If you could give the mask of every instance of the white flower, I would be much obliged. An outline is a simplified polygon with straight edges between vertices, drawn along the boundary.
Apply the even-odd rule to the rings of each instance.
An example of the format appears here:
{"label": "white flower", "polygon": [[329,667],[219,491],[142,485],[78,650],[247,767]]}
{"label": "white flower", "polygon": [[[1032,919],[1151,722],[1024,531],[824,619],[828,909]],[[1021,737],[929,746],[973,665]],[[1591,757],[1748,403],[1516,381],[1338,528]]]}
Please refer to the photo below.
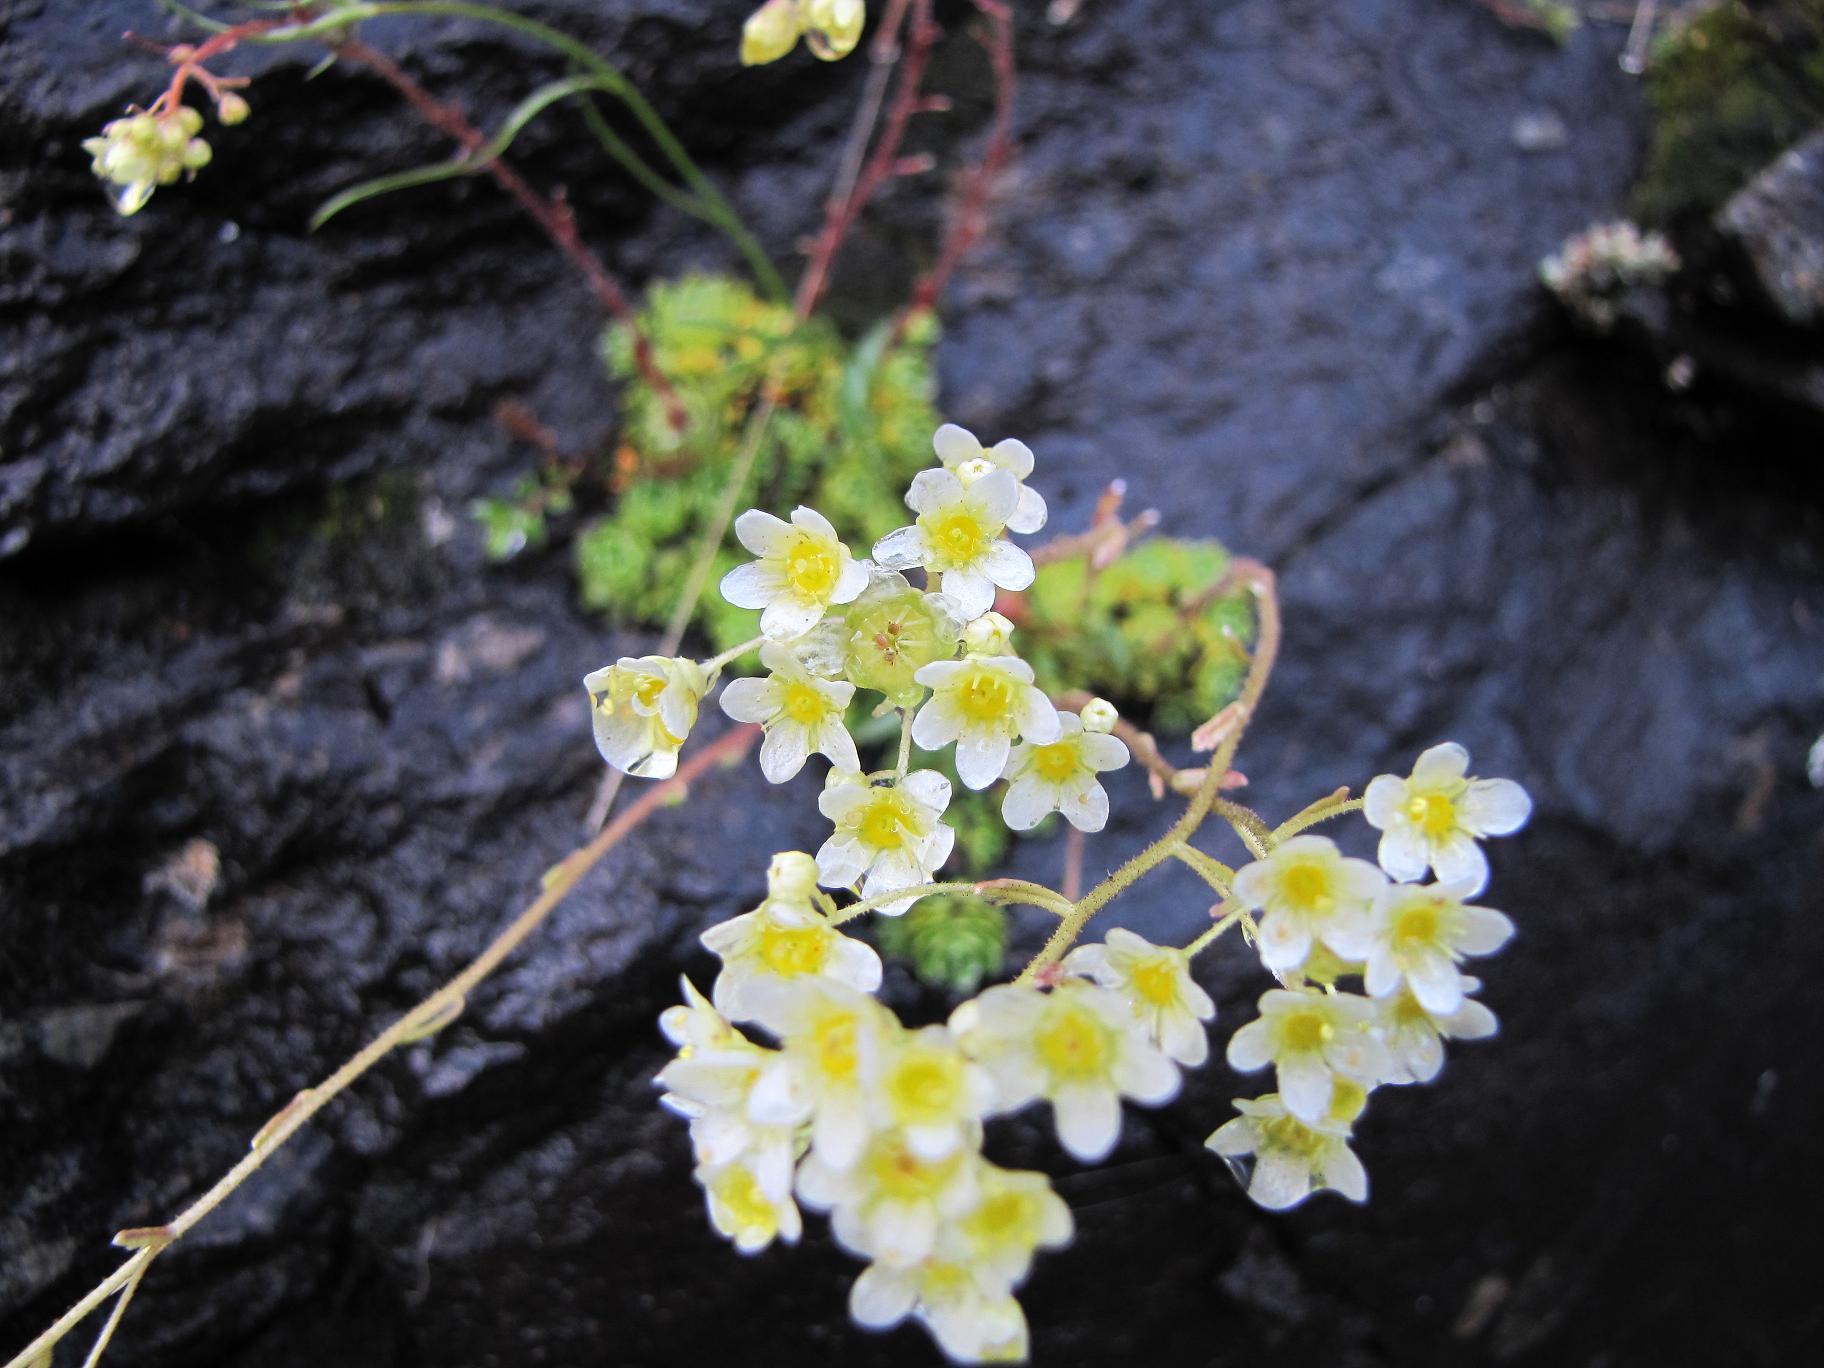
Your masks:
{"label": "white flower", "polygon": [[920,565],[939,576],[943,593],[956,601],[964,620],[972,619],[993,607],[995,587],[1019,591],[1031,585],[1036,571],[1027,553],[1001,538],[1018,502],[1020,484],[1008,471],[995,469],[967,485],[949,470],[924,470],[915,477],[905,501],[917,516],[914,524],[890,533],[874,546],[874,559],[885,568],[898,570]]}
{"label": "white flower", "polygon": [[1531,812],[1531,801],[1523,788],[1512,780],[1468,778],[1469,753],[1456,743],[1444,743],[1422,752],[1407,780],[1384,774],[1372,780],[1365,791],[1363,814],[1369,823],[1384,832],[1377,851],[1380,864],[1394,879],[1411,882],[1420,879],[1430,867],[1440,882],[1468,885],[1464,896],[1473,896],[1486,886],[1489,866],[1477,840],[1486,836],[1511,834],[1525,824]]}
{"label": "white flower", "polygon": [[1053,1189],[1050,1179],[1043,1173],[1003,1169],[984,1160],[978,1164],[978,1198],[976,1206],[955,1224],[954,1230],[971,1263],[1005,1286],[1016,1286],[1026,1277],[1036,1250],[1063,1248],[1073,1237],[1073,1222],[1068,1207]]}
{"label": "white flower", "polygon": [[[873,785],[856,772],[831,770],[819,800],[819,810],[834,823],[835,831],[816,854],[824,887],[851,887],[860,879],[863,898],[932,881],[933,872],[949,857],[956,833],[940,820],[950,798],[950,782],[934,770],[913,771],[891,785]],[[878,908],[883,915],[902,914],[917,899],[910,897]]]}
{"label": "white flower", "polygon": [[1333,1080],[1339,1078],[1370,1087],[1389,1071],[1392,1063],[1383,1045],[1369,1031],[1376,1011],[1372,1000],[1354,994],[1273,989],[1259,998],[1260,1017],[1238,1030],[1227,1045],[1227,1062],[1238,1071],[1251,1072],[1272,1063],[1277,1067],[1280,1094],[1291,1113],[1310,1126],[1322,1124],[1333,1095]]}
{"label": "white flower", "polygon": [[[1348,1145],[1348,1132],[1318,1129],[1291,1115],[1281,1098],[1271,1094],[1257,1100],[1235,1099],[1234,1104],[1242,1115],[1224,1124],[1205,1141],[1206,1145],[1227,1160],[1252,1199],[1265,1208],[1277,1210],[1296,1206],[1315,1190],[1329,1188],[1356,1202],[1366,1201],[1368,1186],[1365,1170]],[[1237,1160],[1250,1156],[1254,1159],[1251,1167]]]}
{"label": "white flower", "polygon": [[915,1266],[933,1252],[940,1229],[972,1208],[977,1199],[976,1151],[961,1147],[940,1158],[924,1158],[914,1151],[903,1132],[883,1131],[871,1136],[854,1165],[837,1169],[814,1147],[798,1169],[797,1194],[808,1207],[832,1211],[832,1230],[839,1242],[853,1252],[891,1266]]}
{"label": "white flower", "polygon": [[686,1003],[666,1009],[659,1017],[660,1030],[672,1044],[679,1047],[682,1057],[688,1058],[694,1050],[724,1045],[735,1039],[745,1039],[700,992],[686,976],[680,981]]}
{"label": "white flower", "polygon": [[1001,1092],[999,1110],[1010,1111],[1039,1096],[1050,1100],[1061,1144],[1082,1162],[1098,1162],[1113,1149],[1121,1127],[1120,1097],[1125,1096],[1149,1105],[1164,1102],[1177,1093],[1180,1081],[1176,1067],[1152,1045],[1126,1002],[1117,994],[1079,979],[1065,979],[1049,993],[1011,984],[994,987],[956,1009],[949,1024],[966,1052],[987,1066]]}
{"label": "white flower", "polygon": [[973,1140],[979,1133],[979,1121],[993,1106],[996,1099],[995,1085],[985,1069],[968,1059],[957,1047],[949,1032],[942,1026],[928,1026],[898,1038],[887,1047],[873,1094],[875,1129],[902,1132],[908,1148],[922,1159],[941,1159]]}
{"label": "white flower", "polygon": [[788,1183],[784,1192],[777,1191],[753,1164],[744,1159],[716,1167],[699,1167],[694,1177],[704,1189],[713,1226],[745,1254],[757,1253],[777,1239],[796,1244],[803,1226]]}
{"label": "white flower", "polygon": [[1377,1026],[1392,1059],[1386,1082],[1398,1084],[1431,1082],[1441,1070],[1444,1058],[1442,1039],[1481,1039],[1494,1035],[1498,1027],[1496,1017],[1485,1005],[1468,997],[1481,986],[1477,979],[1464,975],[1460,981],[1460,1001],[1456,1010],[1448,1014],[1433,1014],[1407,989],[1378,1002]]}
{"label": "white flower", "polygon": [[1333,842],[1322,836],[1304,835],[1285,840],[1265,857],[1238,870],[1232,885],[1235,898],[1249,908],[1265,911],[1259,930],[1259,948],[1263,964],[1275,974],[1287,974],[1304,963],[1315,941],[1323,941],[1344,958],[1350,958],[1374,898],[1385,884],[1385,875],[1369,861],[1343,857]]}
{"label": "white flower", "polygon": [[668,1009],[660,1023],[681,1049],[654,1081],[665,1090],[661,1105],[688,1119],[693,1150],[699,1168],[708,1171],[741,1161],[775,1201],[789,1195],[792,1169],[798,1155],[797,1129],[810,1115],[808,1103],[794,1098],[790,1110],[757,1104],[754,1091],[760,1078],[779,1058],[779,1053],[754,1044],[730,1025],[686,982],[688,1006]]}
{"label": "white flower", "polygon": [[1014,533],[1031,534],[1041,530],[1048,518],[1044,498],[1023,483],[1032,474],[1035,459],[1029,447],[1018,439],[1006,438],[986,450],[971,432],[955,424],[944,424],[934,435],[933,446],[944,467],[954,472],[967,484],[994,469],[1004,470],[1020,482],[1018,498],[1013,513],[1007,519],[1007,528]]}
{"label": "white flower", "polygon": [[583,683],[591,698],[594,735],[599,752],[610,765],[635,777],[665,779],[675,773],[679,750],[697,718],[698,705],[707,688],[707,679],[701,667],[686,659],[657,656],[623,659],[586,676]]}
{"label": "white flower", "polygon": [[1083,706],[1080,712],[1080,719],[1085,730],[1095,733],[1108,733],[1112,731],[1119,720],[1119,714],[1114,705],[1105,699],[1098,697]]}
{"label": "white flower", "polygon": [[957,774],[970,789],[984,789],[1002,774],[1015,734],[1040,743],[1059,738],[1059,715],[1044,693],[1033,685],[1034,672],[1027,663],[1014,656],[971,656],[959,661],[940,661],[925,665],[915,673],[916,681],[933,689],[932,697],[920,708],[913,722],[912,739],[921,747],[932,752],[955,740]]}
{"label": "white flower", "polygon": [[1463,904],[1471,889],[1466,883],[1425,885],[1399,884],[1387,886],[1376,898],[1363,957],[1366,961],[1364,984],[1371,996],[1386,997],[1404,983],[1428,1011],[1442,1015],[1454,1013],[1462,1002],[1461,976],[1456,965],[1464,955],[1486,955],[1499,949],[1514,933],[1513,923],[1499,911]]}
{"label": "white flower", "polygon": [[1097,774],[1121,768],[1129,762],[1129,750],[1119,738],[1086,727],[1076,714],[1058,713],[1059,736],[1053,742],[1036,744],[1030,738],[1011,750],[1003,775],[1011,782],[1002,802],[1002,817],[1011,830],[1028,831],[1052,811],[1058,811],[1074,826],[1083,832],[1097,832],[1105,827],[1109,811],[1108,795],[1096,778]]}
{"label": "white flower", "polygon": [[851,1290],[850,1313],[857,1323],[872,1329],[886,1329],[913,1313],[929,1329],[945,1354],[956,1363],[1024,1362],[1029,1354],[1028,1329],[1022,1310],[1007,1286],[944,1238],[934,1254],[909,1267],[877,1263],[864,1270]]}
{"label": "white flower", "polygon": [[889,1012],[871,996],[829,979],[802,977],[754,984],[748,997],[756,1020],[781,1040],[781,1048],[755,1083],[748,1110],[759,1120],[787,1119],[811,1112],[813,1155],[831,1169],[843,1170],[855,1164],[871,1132],[872,1098],[887,1045],[899,1028]]}
{"label": "white flower", "polygon": [[708,929],[701,935],[701,943],[724,962],[712,992],[716,1007],[733,1020],[751,1017],[750,988],[758,982],[787,980],[807,976],[826,978],[868,993],[879,987],[883,971],[879,957],[870,946],[842,934],[820,913],[809,906],[771,898],[755,910]]}
{"label": "white flower", "polygon": [[844,725],[844,713],[856,689],[852,683],[821,678],[811,672],[790,648],[771,642],[760,649],[760,661],[771,672],[766,679],[744,678],[729,682],[720,699],[722,710],[734,720],[760,724],[766,729],[759,762],[767,780],[779,784],[797,775],[811,752],[821,753],[838,769],[857,770],[860,762],[854,742]]}
{"label": "white flower", "polygon": [[1064,971],[1088,977],[1121,995],[1164,1053],[1184,1066],[1195,1067],[1206,1061],[1209,1047],[1205,1024],[1215,1016],[1215,1004],[1189,974],[1189,958],[1181,948],[1154,945],[1126,928],[1112,928],[1102,944],[1083,945],[1072,950],[1063,961]]}
{"label": "white flower", "polygon": [[768,637],[781,640],[795,638],[812,629],[831,605],[847,604],[857,598],[868,584],[867,566],[855,560],[828,520],[811,508],[800,506],[793,511],[790,524],[764,511],[750,509],[734,521],[737,539],[759,559],[731,570],[721,582],[722,597],[737,607],[762,610],[761,631]]}

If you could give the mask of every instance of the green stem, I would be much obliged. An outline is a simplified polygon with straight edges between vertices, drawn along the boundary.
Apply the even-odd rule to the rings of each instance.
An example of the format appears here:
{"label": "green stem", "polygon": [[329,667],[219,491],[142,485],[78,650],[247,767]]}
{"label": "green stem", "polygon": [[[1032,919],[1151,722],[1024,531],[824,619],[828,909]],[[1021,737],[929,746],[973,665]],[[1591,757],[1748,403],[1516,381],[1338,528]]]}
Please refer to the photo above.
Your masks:
{"label": "green stem", "polygon": [[1250,808],[1218,797],[1212,804],[1212,811],[1228,822],[1255,858],[1260,859],[1266,856],[1273,842],[1273,835],[1263,819]]}
{"label": "green stem", "polygon": [[1193,958],[1228,931],[1231,927],[1241,922],[1249,914],[1246,908],[1235,908],[1183,948],[1187,958]]}
{"label": "green stem", "polygon": [[[1276,845],[1288,838],[1320,823],[1345,814],[1362,810],[1365,799],[1343,799],[1334,794],[1316,801],[1272,831],[1272,843]],[[1346,793],[1346,789],[1338,792]]]}
{"label": "green stem", "polygon": [[939,894],[967,894],[994,903],[1012,903],[1043,907],[1061,916],[1070,905],[1056,892],[1041,885],[1019,880],[995,880],[984,883],[969,881],[945,881],[918,885],[873,895],[846,906],[830,919],[832,925],[839,925],[886,905],[910,897],[914,898]]}
{"label": "green stem", "polygon": [[605,91],[621,101],[677,172],[710,221],[726,235],[747,260],[759,284],[772,297],[783,301],[788,294],[775,268],[736,212],[697,165],[659,114],[624,73],[581,42],[543,23],[492,6],[455,0],[384,0],[378,3],[342,4],[305,22],[248,38],[249,42],[286,43],[319,38],[335,38],[353,22],[390,15],[416,15],[469,18],[518,32],[556,51],[599,78]]}
{"label": "green stem", "polygon": [[701,667],[707,676],[713,676],[725,666],[739,657],[759,648],[768,640],[763,634],[727,650],[704,662]]}
{"label": "green stem", "polygon": [[1186,844],[1175,848],[1170,853],[1195,872],[1224,900],[1232,896],[1232,881],[1235,873],[1232,868],[1193,846]]}
{"label": "green stem", "polygon": [[902,721],[895,775],[902,780],[908,772],[912,742],[912,730],[913,712],[911,708],[901,708]]}

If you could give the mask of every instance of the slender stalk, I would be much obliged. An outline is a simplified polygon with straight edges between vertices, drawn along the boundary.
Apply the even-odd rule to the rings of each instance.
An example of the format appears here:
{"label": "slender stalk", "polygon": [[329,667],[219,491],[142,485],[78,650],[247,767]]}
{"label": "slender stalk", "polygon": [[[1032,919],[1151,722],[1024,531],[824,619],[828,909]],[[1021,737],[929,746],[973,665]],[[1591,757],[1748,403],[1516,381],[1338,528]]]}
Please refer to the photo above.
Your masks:
{"label": "slender stalk", "polygon": [[1265,858],[1272,843],[1272,834],[1261,817],[1250,808],[1218,797],[1212,804],[1212,812],[1227,821],[1256,859]]}
{"label": "slender stalk", "polygon": [[1226,899],[1232,896],[1233,869],[1187,843],[1173,849],[1170,854],[1199,875],[1221,898]]}
{"label": "slender stalk", "polygon": [[946,881],[923,884],[873,895],[846,906],[830,919],[833,925],[840,925],[888,904],[910,897],[914,898],[937,894],[968,894],[994,903],[1017,903],[1048,908],[1060,914],[1068,904],[1058,893],[1041,885],[1015,880],[993,880],[985,882],[965,881]]}
{"label": "slender stalk", "polygon": [[1222,936],[1233,926],[1243,921],[1248,914],[1246,908],[1236,908],[1217,921],[1209,928],[1185,947],[1186,957],[1194,957]]}
{"label": "slender stalk", "polygon": [[763,634],[719,654],[701,665],[705,673],[712,676],[732,661],[762,646],[768,640]]}
{"label": "slender stalk", "polygon": [[436,991],[402,1015],[321,1083],[304,1090],[261,1128],[247,1154],[169,1224],[157,1230],[157,1246],[142,1247],[4,1367],[28,1368],[114,1292],[136,1283],[156,1254],[179,1240],[227,1199],[313,1116],[396,1048],[421,1037],[426,1021],[453,1020],[471,992],[544,923],[549,914],[608,853],[712,766],[739,758],[759,739],[759,728],[740,725],[689,757],[672,778],[650,787],[642,798],[587,844],[564,857],[544,875],[542,891],[479,955]]}
{"label": "slender stalk", "polygon": [[1344,787],[1310,805],[1272,830],[1270,843],[1277,845],[1286,839],[1322,822],[1363,809],[1365,799],[1348,799],[1348,788]]}
{"label": "slender stalk", "polygon": [[148,1258],[136,1270],[121,1289],[110,1314],[84,1362],[83,1368],[95,1368],[111,1341],[138,1287],[157,1252],[153,1249],[147,1249]]}

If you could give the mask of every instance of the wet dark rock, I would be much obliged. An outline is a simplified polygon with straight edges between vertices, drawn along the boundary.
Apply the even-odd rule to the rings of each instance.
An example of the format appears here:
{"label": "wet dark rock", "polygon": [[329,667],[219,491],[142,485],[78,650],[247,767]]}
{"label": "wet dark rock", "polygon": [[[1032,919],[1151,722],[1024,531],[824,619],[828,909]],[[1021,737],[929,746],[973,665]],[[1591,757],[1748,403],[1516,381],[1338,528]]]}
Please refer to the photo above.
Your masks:
{"label": "wet dark rock", "polygon": [[[1537,259],[1625,198],[1642,126],[1609,29],[1587,28],[1563,52],[1503,30],[1477,7],[1409,0],[1145,1],[1023,31],[1022,147],[986,245],[957,281],[939,354],[949,415],[1033,442],[1060,527],[1075,526],[1113,473],[1174,532],[1217,535],[1279,568],[1289,628],[1280,677],[1241,761],[1268,813],[1397,766],[1445,736],[1535,793],[1535,823],[1494,850],[1493,900],[1522,930],[1485,974],[1503,1036],[1456,1053],[1438,1086],[1378,1097],[1360,1132],[1374,1201],[1254,1211],[1201,1141],[1258,1082],[1207,1067],[1171,1108],[1134,1113],[1114,1161],[1086,1171],[1060,1157],[1040,1115],[994,1127],[995,1157],[1052,1171],[1078,1216],[1077,1247],[1041,1261],[1027,1295],[1040,1363],[1417,1365],[1800,1361],[1824,1325],[1788,1239],[1815,1181],[1824,802],[1803,775],[1824,711],[1824,479],[1811,433],[1749,390],[1668,396],[1654,366],[1556,327],[1534,284]],[[561,549],[491,570],[463,507],[533,459],[491,422],[499,397],[526,401],[572,451],[598,448],[613,427],[585,292],[484,184],[461,184],[374,206],[307,237],[309,207],[350,178],[442,154],[366,77],[264,55],[254,117],[202,178],[121,224],[86,180],[75,143],[156,75],[115,33],[158,26],[135,2],[6,12],[0,168],[7,199],[0,409],[0,1107],[0,1353],[12,1352],[112,1265],[111,1232],[168,1218],[238,1157],[266,1118],[480,950],[572,844],[598,775],[579,678],[614,653],[648,646],[579,613]],[[680,1125],[652,1105],[657,1012],[709,964],[694,935],[754,901],[768,854],[822,839],[808,776],[779,795],[751,767],[713,774],[594,874],[442,1033],[379,1065],[156,1268],[115,1345],[140,1363],[299,1365],[935,1361],[918,1331],[864,1336],[842,1314],[855,1265],[814,1221],[802,1248],[743,1261],[703,1221]],[[861,69],[805,63],[740,75],[731,60],[743,3],[646,3],[539,10],[622,56],[780,252],[808,223]],[[693,227],[644,207],[556,126],[523,145],[535,181],[569,183],[584,229],[631,282],[728,255]],[[463,24],[375,26],[370,37],[484,116],[555,70]],[[1209,902],[1192,877],[1161,871],[1121,905],[1140,931],[1186,937]],[[1090,869],[1115,862],[1166,820],[1127,774]],[[1266,983],[1237,948],[1202,966],[1227,1034]],[[1515,120],[1549,108],[1576,134],[1561,150],[1516,148]],[[905,243],[888,227],[863,241],[875,291],[906,269]],[[1056,845],[1025,844],[1016,872],[1054,878]]]}
{"label": "wet dark rock", "polygon": [[1824,322],[1824,132],[1820,132],[1788,151],[1741,190],[1720,211],[1718,228],[1738,244],[1751,264],[1756,281],[1781,318],[1798,327],[1809,327]]}

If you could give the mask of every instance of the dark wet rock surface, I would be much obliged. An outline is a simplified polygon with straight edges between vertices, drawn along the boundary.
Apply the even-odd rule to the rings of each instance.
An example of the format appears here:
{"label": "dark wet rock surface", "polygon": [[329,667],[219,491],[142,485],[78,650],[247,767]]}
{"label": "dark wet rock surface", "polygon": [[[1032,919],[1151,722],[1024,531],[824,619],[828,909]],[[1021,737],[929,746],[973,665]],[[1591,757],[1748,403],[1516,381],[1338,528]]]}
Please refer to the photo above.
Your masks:
{"label": "dark wet rock surface", "polygon": [[[1824,800],[1803,781],[1805,750],[1824,723],[1824,474],[1805,415],[1723,387],[1669,397],[1655,362],[1565,330],[1533,284],[1537,258],[1624,202],[1642,128],[1611,29],[1588,29],[1562,52],[1436,0],[1088,4],[1076,26],[1023,33],[1022,151],[988,243],[957,283],[939,356],[951,416],[1032,441],[1061,526],[1116,472],[1178,532],[1220,535],[1281,571],[1289,639],[1269,708],[1241,758],[1262,807],[1280,813],[1452,736],[1539,800],[1530,831],[1496,849],[1493,892],[1522,934],[1485,973],[1502,1038],[1457,1053],[1438,1086],[1379,1098],[1361,1132],[1374,1202],[1258,1213],[1200,1145],[1245,1083],[1212,1065],[1169,1110],[1135,1114],[1110,1166],[1076,1171],[1026,1122],[996,1126],[997,1157],[1051,1167],[1079,1217],[1076,1248],[1042,1261],[1026,1297],[1041,1363],[1794,1363],[1824,1326],[1787,1239],[1815,1208]],[[531,460],[489,418],[499,397],[523,398],[576,450],[601,443],[613,424],[583,288],[483,184],[424,192],[304,236],[309,207],[351,177],[441,154],[367,77],[276,63],[207,175],[120,224],[86,179],[74,144],[157,75],[113,35],[157,22],[121,3],[4,9],[0,312],[0,1145],[0,1353],[13,1351],[112,1264],[111,1231],[168,1217],[238,1157],[261,1121],[478,950],[572,843],[597,774],[578,679],[633,641],[579,615],[560,552],[490,571],[462,506]],[[380,1066],[157,1268],[116,1345],[145,1364],[348,1365],[934,1361],[917,1331],[860,1335],[841,1311],[855,1266],[817,1228],[800,1250],[742,1261],[707,1231],[677,1125],[650,1104],[662,1047],[653,1025],[701,928],[750,904],[771,851],[821,839],[805,781],[776,803],[752,768],[714,775],[591,878],[441,1036]],[[626,59],[778,251],[804,228],[860,72],[804,65],[742,76],[730,64],[741,5],[646,1],[612,21],[567,4],[545,11]],[[570,183],[584,227],[630,280],[720,259],[716,245],[620,189],[553,134],[525,144],[534,179]],[[459,24],[372,34],[485,115],[524,91],[527,59]],[[864,314],[928,212],[902,187],[846,272],[844,306]],[[1140,930],[1188,935],[1206,902],[1192,881],[1161,873],[1122,904]],[[1090,865],[1109,865],[1164,821],[1131,781]],[[1236,952],[1208,965],[1227,1033],[1264,983]],[[1050,878],[1058,851],[1034,844],[1016,862]],[[1514,136],[1558,120],[1562,147]]]}

